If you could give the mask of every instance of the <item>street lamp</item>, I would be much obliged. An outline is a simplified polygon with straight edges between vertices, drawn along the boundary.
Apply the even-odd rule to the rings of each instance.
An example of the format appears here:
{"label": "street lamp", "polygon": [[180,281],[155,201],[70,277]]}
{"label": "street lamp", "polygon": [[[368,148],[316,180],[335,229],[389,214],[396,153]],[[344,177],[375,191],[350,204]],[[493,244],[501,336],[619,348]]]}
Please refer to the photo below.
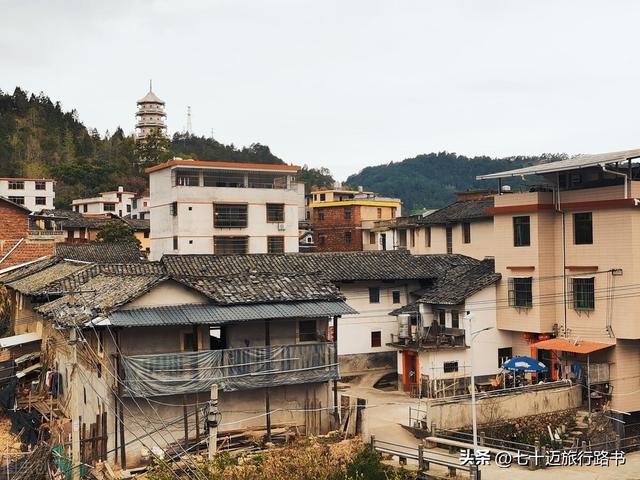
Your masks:
{"label": "street lamp", "polygon": [[[470,360],[471,379],[472,428],[474,458],[476,458],[478,448],[477,423],[476,394],[475,386],[474,363],[474,349],[473,347],[476,336],[482,332],[492,329],[494,327],[485,327],[474,332],[471,327],[472,325],[472,321],[476,316],[468,310],[464,318],[469,323],[470,341],[470,351],[471,361]],[[480,480],[480,469],[478,464],[477,480]]]}

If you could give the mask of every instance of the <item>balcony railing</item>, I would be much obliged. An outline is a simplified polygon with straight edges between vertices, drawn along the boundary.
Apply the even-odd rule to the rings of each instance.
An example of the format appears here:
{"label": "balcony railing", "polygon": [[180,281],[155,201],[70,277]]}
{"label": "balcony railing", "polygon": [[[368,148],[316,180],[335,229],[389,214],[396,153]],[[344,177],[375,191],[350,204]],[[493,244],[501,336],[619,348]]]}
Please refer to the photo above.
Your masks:
{"label": "balcony railing", "polygon": [[66,231],[62,230],[48,230],[34,229],[30,229],[27,234],[31,237],[39,237],[64,236]]}
{"label": "balcony railing", "polygon": [[429,327],[413,327],[405,332],[401,332],[397,335],[391,333],[391,346],[398,348],[419,349],[449,348],[453,347],[456,348],[466,347],[465,338],[466,334],[464,329],[443,327],[434,323]]}
{"label": "balcony railing", "polygon": [[290,345],[176,353],[122,356],[123,376],[126,396],[141,397],[183,394],[208,391],[212,384],[217,384],[224,391],[232,391],[297,384],[324,382],[339,378],[338,366],[335,362],[335,346],[332,342]]}

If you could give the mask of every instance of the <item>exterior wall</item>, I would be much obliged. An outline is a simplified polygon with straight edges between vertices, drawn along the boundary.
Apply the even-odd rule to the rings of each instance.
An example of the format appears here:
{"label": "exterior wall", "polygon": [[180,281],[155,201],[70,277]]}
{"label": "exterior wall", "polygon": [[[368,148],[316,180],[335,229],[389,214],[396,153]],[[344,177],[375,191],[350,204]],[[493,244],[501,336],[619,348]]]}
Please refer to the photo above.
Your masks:
{"label": "exterior wall", "polygon": [[[98,214],[112,213],[122,217],[132,213],[132,200],[136,193],[120,190],[112,192],[102,192],[99,197],[95,197],[82,199],[77,199],[72,201],[72,207],[77,213]],[[111,211],[105,210],[105,204],[114,205],[115,210]]]}
{"label": "exterior wall", "polygon": [[[363,250],[361,227],[361,208],[358,206],[334,206],[332,207],[325,207],[313,208],[312,212],[314,229],[313,234],[316,251],[359,251]],[[351,219],[345,219],[345,210],[351,210]],[[351,242],[347,243],[345,236],[348,231],[351,235]],[[318,211],[322,211],[324,215],[324,219],[320,220]]]}
{"label": "exterior wall", "polygon": [[14,240],[26,237],[28,235],[29,223],[29,216],[27,212],[15,206],[3,201],[0,201],[0,241],[5,240]]}
{"label": "exterior wall", "polygon": [[[193,254],[214,254],[214,236],[248,236],[248,253],[267,253],[267,237],[272,236],[284,237],[284,252],[298,252],[298,206],[299,195],[297,190],[248,188],[181,186],[173,185],[170,167],[150,173],[151,260],[158,260],[164,253]],[[248,228],[214,228],[214,203],[239,203],[248,205]],[[284,222],[267,222],[266,211],[268,203],[284,204],[285,216]],[[173,216],[170,211],[172,202],[177,202],[178,216]],[[178,250],[173,249],[173,236],[178,237]]]}
{"label": "exterior wall", "polygon": [[[0,178],[0,196],[7,198],[10,197],[24,197],[24,206],[33,212],[39,211],[43,209],[53,209],[55,196],[54,187],[54,181],[49,179]],[[23,189],[9,189],[9,181],[21,181],[25,184]],[[36,190],[36,182],[45,182],[45,190]],[[36,197],[43,197],[45,203],[41,205],[36,205]]]}
{"label": "exterior wall", "polygon": [[149,219],[150,196],[139,196],[135,198],[135,206],[132,200],[131,217],[135,219]]}
{"label": "exterior wall", "polygon": [[168,280],[156,286],[152,290],[129,303],[121,308],[121,310],[128,310],[149,307],[154,307],[172,305],[197,304],[206,304],[210,302],[205,296],[173,280]]}
{"label": "exterior wall", "polygon": [[[340,291],[345,295],[347,304],[360,313],[353,315],[344,315],[338,321],[338,352],[340,356],[359,354],[370,354],[394,351],[393,347],[387,346],[391,341],[391,334],[397,334],[398,328],[396,317],[389,315],[389,312],[410,302],[409,293],[419,288],[419,282],[396,282],[392,284],[380,282],[357,282],[340,284]],[[369,287],[380,287],[380,303],[369,303]],[[381,347],[371,347],[371,335],[373,331],[381,331]],[[393,304],[392,291],[398,291],[402,294],[400,303]]]}

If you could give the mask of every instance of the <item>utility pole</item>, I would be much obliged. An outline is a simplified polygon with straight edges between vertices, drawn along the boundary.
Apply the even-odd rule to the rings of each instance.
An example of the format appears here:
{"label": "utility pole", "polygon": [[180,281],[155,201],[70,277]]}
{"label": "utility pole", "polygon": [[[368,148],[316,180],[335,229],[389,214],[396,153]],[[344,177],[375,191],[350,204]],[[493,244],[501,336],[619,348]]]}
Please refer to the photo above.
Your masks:
{"label": "utility pole", "polygon": [[80,469],[82,462],[80,455],[80,431],[79,398],[79,390],[81,383],[77,381],[78,374],[77,353],[77,343],[78,341],[76,328],[72,327],[70,331],[70,339],[72,371],[71,376],[71,408],[72,430],[72,480],[80,480]]}
{"label": "utility pole", "polygon": [[207,419],[209,434],[208,455],[208,459],[211,460],[215,457],[217,449],[217,441],[218,425],[220,416],[218,408],[218,385],[213,383],[211,390],[208,415]]}

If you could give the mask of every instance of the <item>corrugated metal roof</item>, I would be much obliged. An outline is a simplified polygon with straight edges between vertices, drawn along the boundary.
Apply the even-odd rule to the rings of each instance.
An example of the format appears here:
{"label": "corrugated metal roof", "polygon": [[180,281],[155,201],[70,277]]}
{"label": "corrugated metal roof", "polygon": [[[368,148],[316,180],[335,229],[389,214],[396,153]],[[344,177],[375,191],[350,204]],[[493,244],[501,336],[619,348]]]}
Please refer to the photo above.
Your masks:
{"label": "corrugated metal roof", "polygon": [[640,149],[629,150],[589,155],[579,155],[570,159],[563,160],[552,162],[500,172],[476,176],[477,180],[493,179],[529,175],[537,175],[554,172],[572,170],[605,164],[625,161],[631,159],[640,158]]}
{"label": "corrugated metal roof", "polygon": [[209,305],[190,305],[159,307],[130,310],[120,310],[110,313],[109,322],[112,326],[127,327],[139,327],[189,325],[199,324],[208,325],[222,325],[228,323],[256,320],[294,318],[305,318],[352,314],[359,313],[341,301],[308,301],[306,302],[227,306]]}
{"label": "corrugated metal roof", "polygon": [[33,342],[41,340],[41,334],[35,332],[33,333],[29,333],[17,335],[6,337],[0,339],[0,348],[6,348]]}

